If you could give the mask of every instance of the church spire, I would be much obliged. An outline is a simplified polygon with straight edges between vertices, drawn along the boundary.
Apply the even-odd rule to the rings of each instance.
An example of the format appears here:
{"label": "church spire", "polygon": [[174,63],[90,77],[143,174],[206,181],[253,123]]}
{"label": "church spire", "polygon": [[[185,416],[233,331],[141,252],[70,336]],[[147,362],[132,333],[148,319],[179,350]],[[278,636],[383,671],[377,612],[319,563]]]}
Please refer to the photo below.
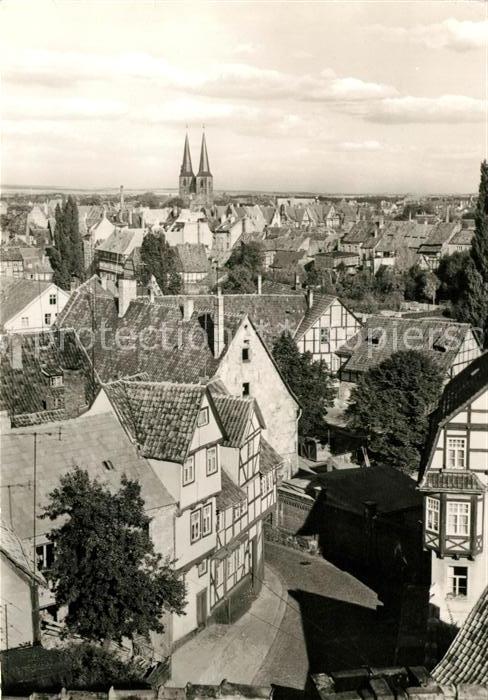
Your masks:
{"label": "church spire", "polygon": [[187,131],[185,139],[183,159],[180,171],[180,176],[193,177],[193,171],[191,159],[189,143],[188,137],[188,133]]}
{"label": "church spire", "polygon": [[201,147],[200,160],[198,175],[211,175],[210,170],[207,151],[205,135],[205,131],[203,130]]}

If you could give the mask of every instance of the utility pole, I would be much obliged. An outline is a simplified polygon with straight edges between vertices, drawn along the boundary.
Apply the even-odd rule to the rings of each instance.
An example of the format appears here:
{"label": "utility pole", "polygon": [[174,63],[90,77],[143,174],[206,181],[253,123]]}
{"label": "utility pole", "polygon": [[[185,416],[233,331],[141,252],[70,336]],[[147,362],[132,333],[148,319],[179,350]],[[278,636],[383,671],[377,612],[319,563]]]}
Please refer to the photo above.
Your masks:
{"label": "utility pole", "polygon": [[35,572],[37,570],[36,561],[36,516],[37,476],[37,432],[32,433],[34,437],[33,472],[33,566]]}

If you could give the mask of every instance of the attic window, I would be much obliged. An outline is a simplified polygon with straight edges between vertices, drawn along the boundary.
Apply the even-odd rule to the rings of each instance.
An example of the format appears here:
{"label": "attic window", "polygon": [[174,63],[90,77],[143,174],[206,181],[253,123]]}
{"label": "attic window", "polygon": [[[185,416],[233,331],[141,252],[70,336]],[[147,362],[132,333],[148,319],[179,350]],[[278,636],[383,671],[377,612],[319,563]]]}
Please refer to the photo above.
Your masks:
{"label": "attic window", "polygon": [[446,352],[447,348],[447,344],[445,339],[443,335],[441,335],[434,338],[433,343],[433,349],[439,352]]}
{"label": "attic window", "polygon": [[242,385],[242,396],[249,396],[250,394],[250,386],[249,382],[244,382]]}
{"label": "attic window", "polygon": [[113,471],[114,469],[113,463],[109,460],[103,460],[102,463],[106,470],[109,471]]}
{"label": "attic window", "polygon": [[203,407],[200,411],[198,415],[197,424],[198,427],[206,426],[209,422],[209,412],[207,407]]}
{"label": "attic window", "polygon": [[250,351],[248,347],[243,347],[242,350],[242,361],[245,362],[249,362],[250,358]]}
{"label": "attic window", "polygon": [[369,341],[371,345],[378,346],[380,343],[383,336],[382,330],[380,329],[376,329],[370,334],[369,339]]}

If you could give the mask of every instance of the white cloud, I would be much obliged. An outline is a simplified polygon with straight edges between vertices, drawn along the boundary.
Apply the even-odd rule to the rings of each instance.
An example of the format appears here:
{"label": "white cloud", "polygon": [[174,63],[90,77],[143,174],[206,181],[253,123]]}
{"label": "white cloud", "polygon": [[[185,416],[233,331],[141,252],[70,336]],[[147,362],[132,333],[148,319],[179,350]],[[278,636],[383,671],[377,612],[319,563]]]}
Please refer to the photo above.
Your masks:
{"label": "white cloud", "polygon": [[119,118],[128,113],[128,105],[121,101],[115,100],[81,97],[33,97],[25,95],[11,96],[5,95],[2,100],[3,115],[5,119],[28,120],[53,120],[57,121],[64,120],[107,119]]}
{"label": "white cloud", "polygon": [[407,96],[383,99],[375,104],[367,106],[364,112],[364,116],[368,121],[397,124],[404,123],[466,123],[483,122],[487,117],[487,109],[488,105],[486,101],[459,95],[445,95],[438,97],[431,98]]}
{"label": "white cloud", "polygon": [[257,46],[250,42],[248,43],[242,43],[238,44],[232,49],[232,53],[236,55],[252,55],[256,54],[258,50]]}
{"label": "white cloud", "polygon": [[429,24],[423,25],[419,24],[409,28],[394,26],[376,25],[370,26],[369,31],[383,39],[395,41],[401,39],[426,46],[433,49],[450,49],[462,52],[480,48],[488,44],[488,20],[479,21],[459,20],[455,18],[449,18],[440,23]]}

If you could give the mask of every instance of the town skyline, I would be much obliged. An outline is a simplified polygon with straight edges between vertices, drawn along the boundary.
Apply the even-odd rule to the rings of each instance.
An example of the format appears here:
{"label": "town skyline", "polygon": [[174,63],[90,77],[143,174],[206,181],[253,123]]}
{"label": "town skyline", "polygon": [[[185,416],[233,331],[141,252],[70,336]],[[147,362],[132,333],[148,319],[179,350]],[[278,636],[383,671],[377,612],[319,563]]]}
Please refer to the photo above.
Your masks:
{"label": "town skyline", "polygon": [[[424,3],[304,3],[287,5],[287,11],[277,16],[273,3],[210,4],[202,3],[83,4],[83,10],[70,3],[7,2],[2,4],[4,108],[2,182],[24,188],[48,187],[52,181],[76,190],[116,188],[121,181],[129,191],[176,188],[186,123],[192,150],[196,150],[205,124],[216,191],[311,192],[334,194],[459,193],[475,191],[479,162],[486,154],[485,56],[488,32],[485,4],[468,2]],[[32,20],[20,37],[14,29],[27,6]]]}

